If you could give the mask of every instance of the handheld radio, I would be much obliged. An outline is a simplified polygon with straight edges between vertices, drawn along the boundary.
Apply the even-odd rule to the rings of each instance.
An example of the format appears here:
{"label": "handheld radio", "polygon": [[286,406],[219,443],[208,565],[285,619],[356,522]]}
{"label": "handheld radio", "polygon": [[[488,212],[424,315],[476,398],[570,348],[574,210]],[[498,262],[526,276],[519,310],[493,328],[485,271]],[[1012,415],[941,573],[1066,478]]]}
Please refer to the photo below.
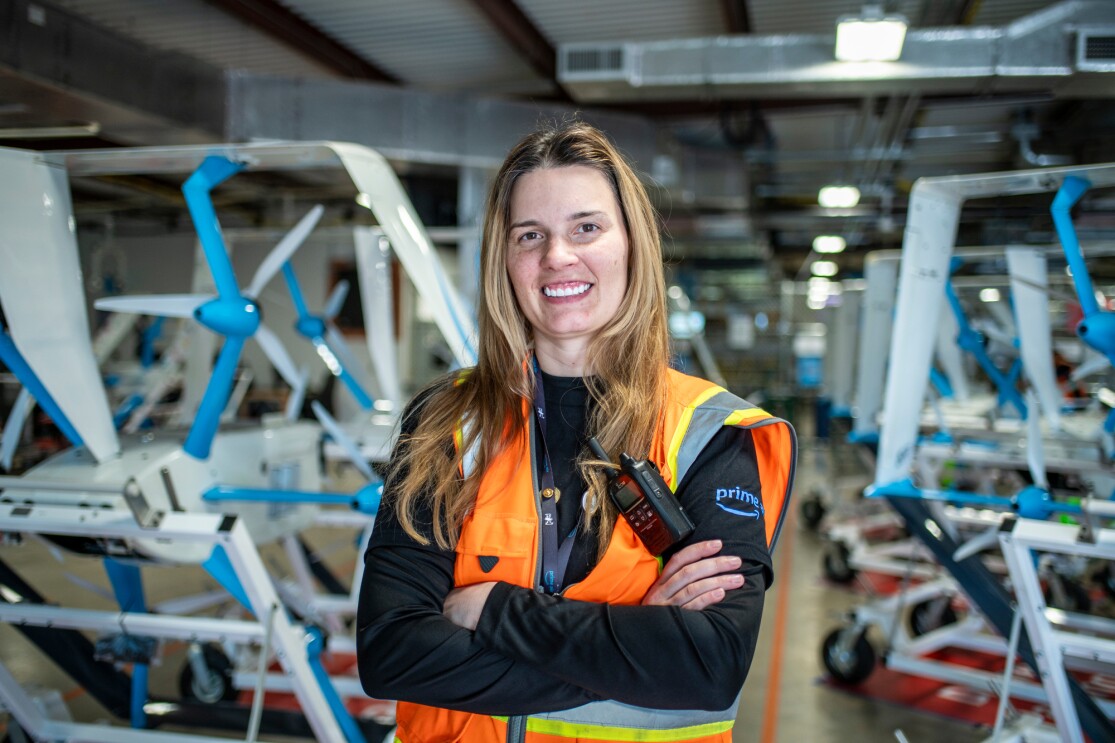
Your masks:
{"label": "handheld radio", "polygon": [[[622,515],[652,555],[658,556],[673,544],[683,539],[693,532],[694,526],[653,463],[647,460],[637,461],[626,453],[620,453],[620,473],[608,469],[608,494]],[[611,461],[599,442],[594,437],[589,439],[588,443],[594,455],[604,461]]]}

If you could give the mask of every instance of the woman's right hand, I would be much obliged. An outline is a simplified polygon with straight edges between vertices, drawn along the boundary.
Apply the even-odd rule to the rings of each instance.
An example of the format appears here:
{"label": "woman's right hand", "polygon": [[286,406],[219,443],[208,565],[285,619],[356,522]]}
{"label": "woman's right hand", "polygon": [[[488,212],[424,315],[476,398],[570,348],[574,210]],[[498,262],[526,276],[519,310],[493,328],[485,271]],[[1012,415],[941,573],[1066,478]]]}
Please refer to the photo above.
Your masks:
{"label": "woman's right hand", "polygon": [[643,598],[642,605],[675,606],[690,610],[699,611],[724,599],[726,591],[742,587],[745,578],[735,571],[741,567],[741,558],[734,556],[717,556],[722,546],[721,540],[707,540],[690,545],[677,552],[666,564],[662,573]]}

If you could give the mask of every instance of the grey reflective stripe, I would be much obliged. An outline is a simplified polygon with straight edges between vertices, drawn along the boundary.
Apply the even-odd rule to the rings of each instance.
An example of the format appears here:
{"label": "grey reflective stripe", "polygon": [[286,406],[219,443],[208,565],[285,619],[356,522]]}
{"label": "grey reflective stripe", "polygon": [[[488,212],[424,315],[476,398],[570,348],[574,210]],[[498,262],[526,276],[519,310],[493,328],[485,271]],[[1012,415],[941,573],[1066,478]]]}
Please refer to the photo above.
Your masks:
{"label": "grey reflective stripe", "polygon": [[726,419],[735,411],[753,409],[758,407],[729,392],[721,391],[694,409],[692,417],[678,452],[676,463],[675,488],[681,483],[686,473],[697,457],[712,438],[724,425]]}
{"label": "grey reflective stripe", "polygon": [[[466,479],[475,471],[479,454],[479,439],[473,441],[473,445],[467,448],[462,454],[462,474]],[[463,421],[461,426],[462,442],[462,447],[468,439],[468,435],[475,424],[470,418]]]}
{"label": "grey reflective stripe", "polygon": [[583,706],[563,711],[532,715],[530,719],[546,720],[576,725],[589,725],[605,727],[650,730],[667,730],[734,721],[737,715],[740,697],[738,693],[735,702],[728,708],[718,711],[692,710],[662,710],[638,707],[614,701],[593,702]]}

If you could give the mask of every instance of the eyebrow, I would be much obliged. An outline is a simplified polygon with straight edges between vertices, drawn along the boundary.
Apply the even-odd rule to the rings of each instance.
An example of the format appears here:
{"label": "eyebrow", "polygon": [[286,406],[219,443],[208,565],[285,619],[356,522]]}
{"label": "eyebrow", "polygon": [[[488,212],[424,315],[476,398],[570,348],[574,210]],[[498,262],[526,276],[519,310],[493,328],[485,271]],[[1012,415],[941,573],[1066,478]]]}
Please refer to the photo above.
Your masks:
{"label": "eyebrow", "polygon": [[[588,211],[576,212],[568,217],[569,222],[589,217],[607,216],[604,211],[598,210]],[[541,222],[533,219],[529,219],[510,224],[510,229],[514,229],[531,226],[541,226]]]}

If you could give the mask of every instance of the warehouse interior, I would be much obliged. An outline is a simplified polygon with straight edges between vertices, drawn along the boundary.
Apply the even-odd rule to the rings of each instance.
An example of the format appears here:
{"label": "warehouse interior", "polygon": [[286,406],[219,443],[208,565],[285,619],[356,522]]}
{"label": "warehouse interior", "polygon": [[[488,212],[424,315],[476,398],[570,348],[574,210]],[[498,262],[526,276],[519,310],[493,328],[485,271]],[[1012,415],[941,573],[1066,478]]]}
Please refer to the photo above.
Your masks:
{"label": "warehouse interior", "polygon": [[[0,737],[5,741],[333,740],[358,743],[396,740],[394,700],[369,700],[355,675],[354,615],[363,558],[401,410],[434,377],[474,363],[482,222],[489,187],[509,148],[542,123],[583,120],[605,132],[634,166],[659,214],[673,363],[792,423],[798,434],[797,469],[731,741],[1115,740],[1115,507],[1115,377],[1115,323],[1115,4],[1107,0],[190,0],[0,0],[0,481]],[[257,311],[241,355],[227,356],[195,298],[223,292],[231,284]],[[852,25],[901,28],[892,56],[843,58],[838,35]],[[226,269],[214,269],[190,184],[208,166],[206,196]],[[209,405],[207,380],[228,372],[228,399]],[[264,622],[260,597],[279,601]],[[301,492],[278,501],[263,491]]]}

